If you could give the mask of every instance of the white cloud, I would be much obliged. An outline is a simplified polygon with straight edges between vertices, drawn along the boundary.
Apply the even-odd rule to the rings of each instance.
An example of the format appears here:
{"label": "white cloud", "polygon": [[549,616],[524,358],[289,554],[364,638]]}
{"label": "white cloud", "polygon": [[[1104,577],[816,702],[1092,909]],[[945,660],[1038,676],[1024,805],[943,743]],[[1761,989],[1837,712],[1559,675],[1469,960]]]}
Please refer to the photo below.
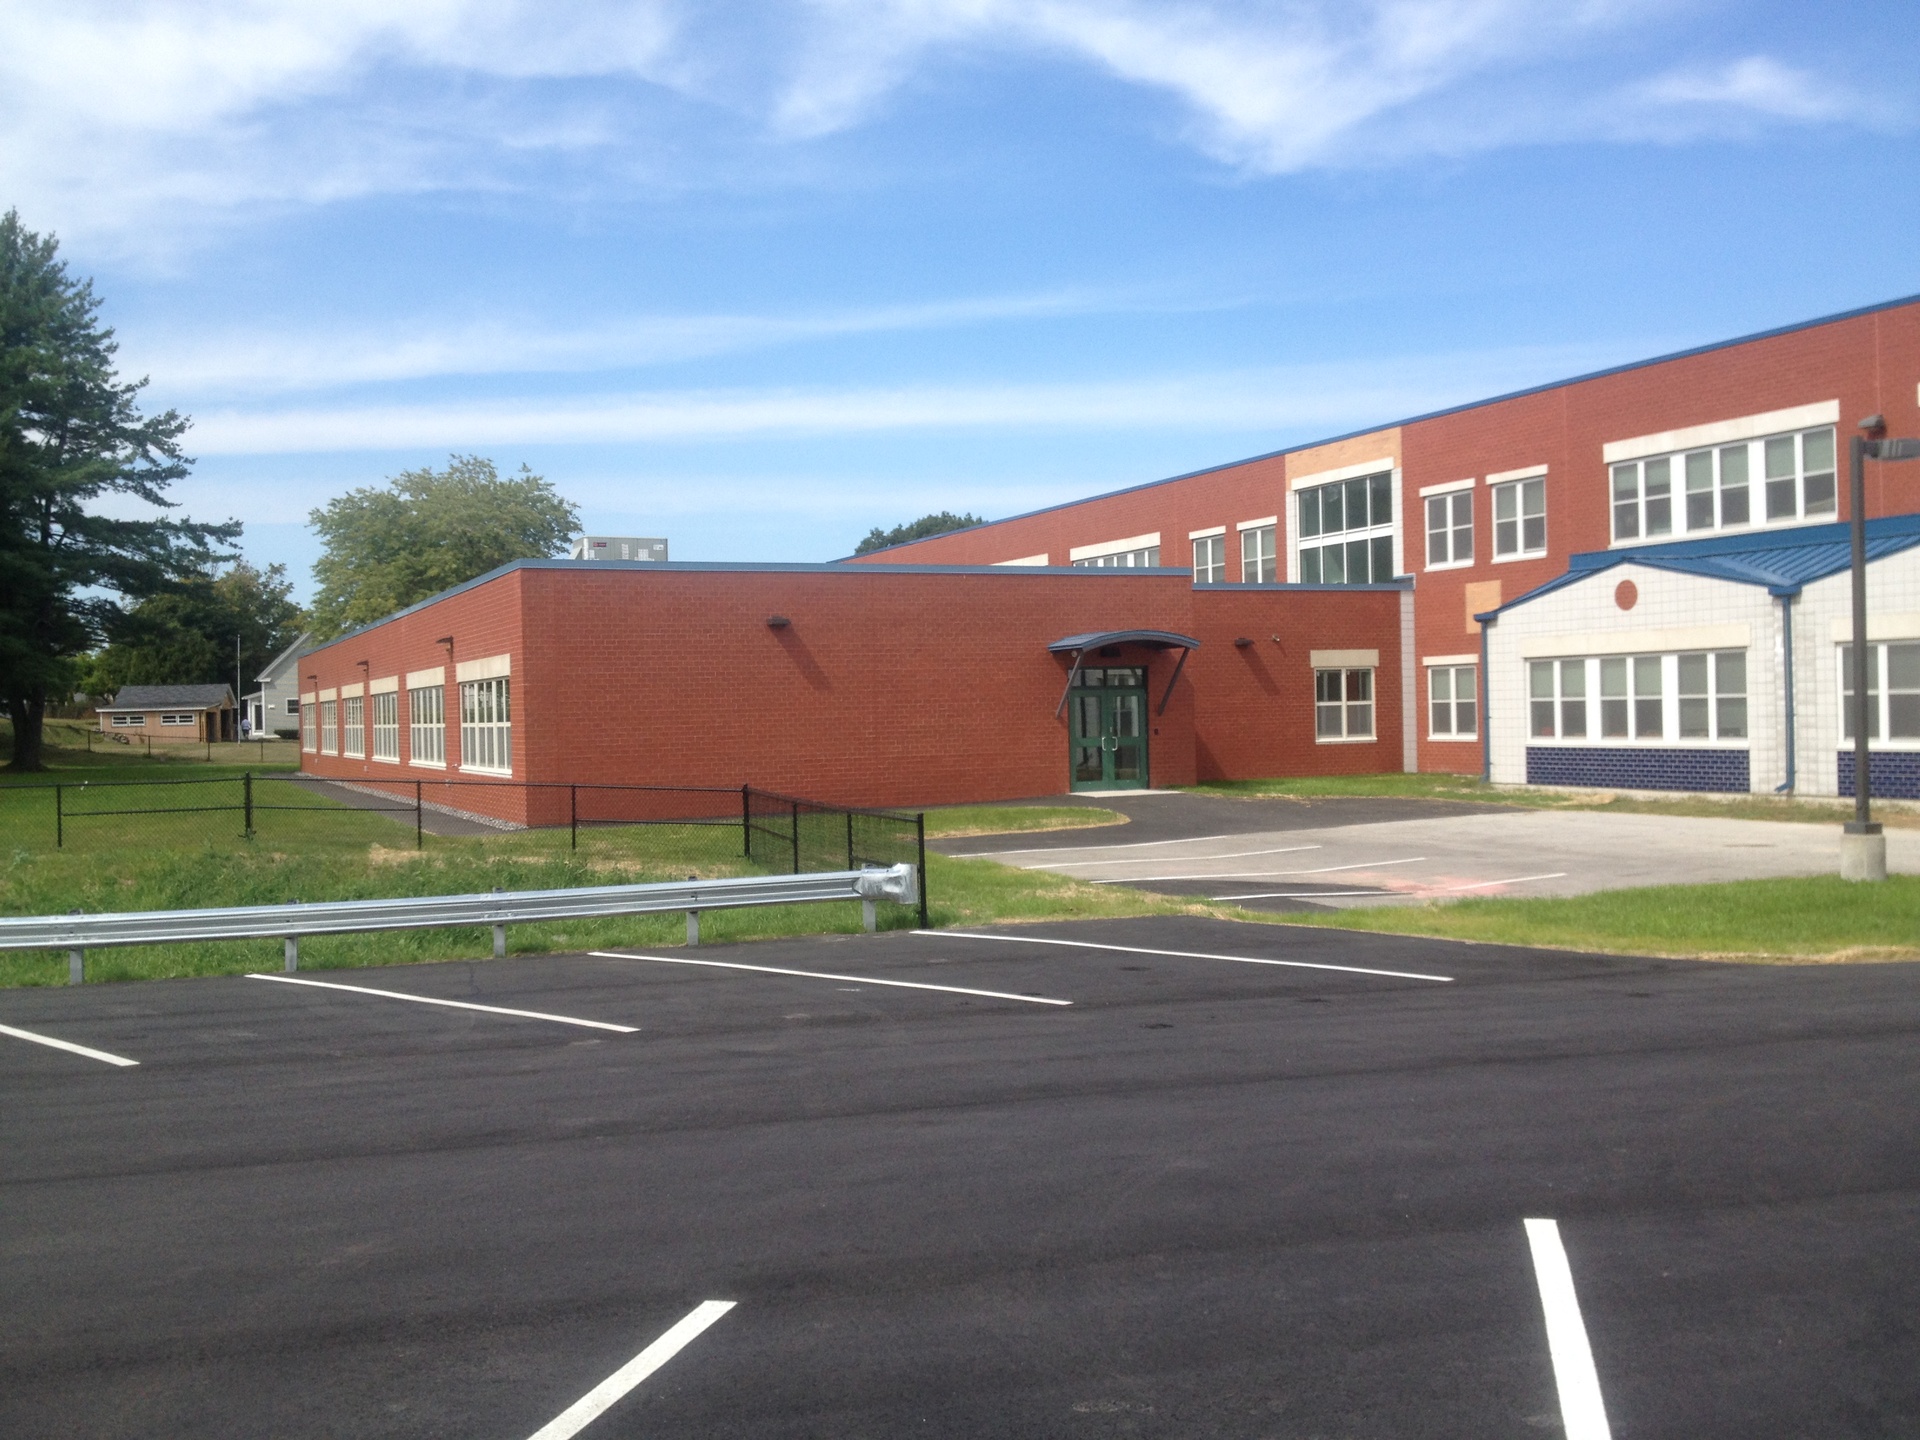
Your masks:
{"label": "white cloud", "polygon": [[562,400],[531,398],[389,404],[234,408],[200,412],[187,444],[197,456],[439,449],[462,450],[514,445],[626,444],[780,437],[845,437],[907,431],[1263,429],[1277,432],[1328,431],[1375,423],[1500,391],[1538,376],[1582,369],[1616,357],[1569,351],[1519,350],[1294,368],[1050,384],[641,391]]}
{"label": "white cloud", "polygon": [[752,0],[722,8],[678,0],[587,0],[562,6],[495,0],[0,0],[0,174],[35,224],[142,253],[266,208],[314,206],[360,196],[433,190],[640,184],[793,183],[769,154],[872,119],[890,96],[931,65],[985,63],[1009,54],[1090,68],[1165,99],[1182,138],[1222,161],[1258,174],[1572,137],[1634,139],[1687,130],[1658,120],[1716,109],[1779,125],[1864,117],[1833,99],[1841,87],[1759,53],[1639,79],[1593,59],[1607,44],[1672,22],[1670,0],[1219,0],[1204,4],[1119,0]]}
{"label": "white cloud", "polygon": [[1658,76],[1638,88],[1646,100],[1666,105],[1725,107],[1793,120],[1827,120],[1841,117],[1858,108],[1850,93],[1823,83],[1806,70],[1795,70],[1767,56],[1748,56],[1718,67],[1677,70]]}
{"label": "white cloud", "polygon": [[852,335],[942,329],[991,322],[1114,310],[1114,303],[1078,293],[953,300],[790,315],[706,315],[633,317],[586,328],[564,329],[490,321],[450,327],[407,324],[388,329],[305,334],[258,326],[242,332],[182,336],[170,330],[151,337],[123,336],[122,367],[129,374],[154,376],[156,392],[192,398],[197,406],[210,397],[310,391],[363,384],[475,375],[570,373],[620,369],[762,350],[809,340]]}

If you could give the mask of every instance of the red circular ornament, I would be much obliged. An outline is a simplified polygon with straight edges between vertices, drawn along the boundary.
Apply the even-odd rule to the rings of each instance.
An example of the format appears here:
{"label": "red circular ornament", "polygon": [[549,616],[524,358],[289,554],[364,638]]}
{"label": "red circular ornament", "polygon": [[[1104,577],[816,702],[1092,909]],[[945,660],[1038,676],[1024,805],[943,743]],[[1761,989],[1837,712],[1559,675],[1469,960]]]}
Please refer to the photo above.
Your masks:
{"label": "red circular ornament", "polygon": [[1630,580],[1622,580],[1615,589],[1614,596],[1617,607],[1624,611],[1631,610],[1636,604],[1639,597],[1636,585]]}

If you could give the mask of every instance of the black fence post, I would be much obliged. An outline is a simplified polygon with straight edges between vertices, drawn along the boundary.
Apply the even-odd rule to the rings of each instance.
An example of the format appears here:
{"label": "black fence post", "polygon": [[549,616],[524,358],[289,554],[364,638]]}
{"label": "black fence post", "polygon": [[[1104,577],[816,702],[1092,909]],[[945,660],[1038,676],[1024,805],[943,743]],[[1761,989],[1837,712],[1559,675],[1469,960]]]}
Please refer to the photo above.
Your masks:
{"label": "black fence post", "polygon": [[854,815],[850,809],[846,814],[846,832],[847,870],[855,869],[854,826]]}
{"label": "black fence post", "polygon": [[423,849],[422,790],[422,783],[417,779],[414,783],[415,793],[415,802],[414,811],[416,826],[416,850]]}
{"label": "black fence post", "polygon": [[251,772],[243,772],[243,790],[245,818],[245,836],[250,839],[254,837],[253,778]]}
{"label": "black fence post", "polygon": [[801,874],[800,844],[800,809],[798,801],[794,801],[791,806],[792,826],[792,848],[793,874]]}
{"label": "black fence post", "polygon": [[745,858],[752,859],[752,851],[751,786],[744,783],[741,788],[743,840],[743,853]]}
{"label": "black fence post", "polygon": [[56,848],[63,848],[64,839],[63,786],[56,783],[55,789],[56,795]]}
{"label": "black fence post", "polygon": [[577,851],[578,826],[577,803],[577,785],[570,785],[570,849]]}
{"label": "black fence post", "polygon": [[924,812],[916,812],[916,829],[917,859],[919,875],[919,919],[921,929],[930,928],[928,905]]}

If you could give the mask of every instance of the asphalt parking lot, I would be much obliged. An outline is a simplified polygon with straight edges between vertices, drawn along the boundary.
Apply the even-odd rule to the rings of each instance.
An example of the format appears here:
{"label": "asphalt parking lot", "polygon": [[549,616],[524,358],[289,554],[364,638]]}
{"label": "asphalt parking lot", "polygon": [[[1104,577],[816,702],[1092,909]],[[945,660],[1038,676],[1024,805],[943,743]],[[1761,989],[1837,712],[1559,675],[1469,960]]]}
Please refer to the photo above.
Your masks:
{"label": "asphalt parking lot", "polygon": [[1735,968],[1162,918],[927,936],[904,933],[699,949],[305,974],[319,986],[240,978],[0,993],[0,1024],[96,1053],[1,1034],[0,1434],[104,1436],[1081,1436],[1378,1437],[1604,1433],[1561,1424],[1567,1331],[1550,1347],[1536,1221],[1552,1221],[1606,1421],[1616,1437],[1907,1436],[1918,1432],[1920,973],[1914,966]]}
{"label": "asphalt parking lot", "polygon": [[[986,858],[1088,881],[1230,902],[1268,911],[1323,910],[1477,896],[1564,896],[1625,887],[1839,873],[1839,826],[1719,817],[1534,810],[1406,800],[1238,801],[1171,791],[1111,801],[1131,817],[1125,826],[942,840],[936,847],[948,855]],[[1895,873],[1920,873],[1920,831],[1888,830],[1888,868]]]}

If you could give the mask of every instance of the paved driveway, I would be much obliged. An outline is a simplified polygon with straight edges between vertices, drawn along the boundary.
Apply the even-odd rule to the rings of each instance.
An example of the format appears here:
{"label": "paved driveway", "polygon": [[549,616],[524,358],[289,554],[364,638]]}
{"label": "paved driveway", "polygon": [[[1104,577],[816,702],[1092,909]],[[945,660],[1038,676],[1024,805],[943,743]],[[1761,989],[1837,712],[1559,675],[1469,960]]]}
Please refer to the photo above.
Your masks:
{"label": "paved driveway", "polygon": [[[1140,824],[1043,836],[1000,836],[943,844],[949,854],[988,855],[1023,868],[1042,869],[1090,881],[1251,903],[1259,908],[1344,907],[1473,895],[1572,895],[1610,888],[1838,873],[1839,826],[1592,812],[1450,808],[1441,813],[1406,819],[1413,802],[1386,802],[1396,807],[1378,819],[1349,810],[1331,823],[1182,835],[1167,814],[1151,817],[1168,839]],[[1920,874],[1920,832],[1888,831],[1890,871]],[[1179,807],[1185,797],[1169,795],[1132,802],[1147,816],[1149,806]]]}

